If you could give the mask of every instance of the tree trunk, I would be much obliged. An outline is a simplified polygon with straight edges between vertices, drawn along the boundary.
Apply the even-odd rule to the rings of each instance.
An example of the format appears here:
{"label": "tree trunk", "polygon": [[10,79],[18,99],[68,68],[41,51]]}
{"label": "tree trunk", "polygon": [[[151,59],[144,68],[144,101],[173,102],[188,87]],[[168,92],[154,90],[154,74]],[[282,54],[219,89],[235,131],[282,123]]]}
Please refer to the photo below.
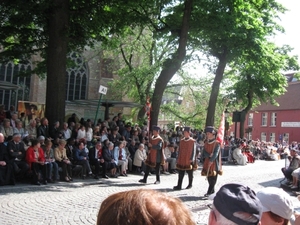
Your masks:
{"label": "tree trunk", "polygon": [[151,122],[151,126],[158,124],[158,119],[162,97],[165,89],[168,83],[181,66],[182,63],[186,55],[186,48],[188,36],[189,25],[189,21],[191,16],[192,6],[193,0],[185,0],[185,5],[180,34],[179,39],[179,43],[178,47],[176,51],[171,58],[167,59],[163,64],[163,68],[156,82],[152,100]]}
{"label": "tree trunk", "polygon": [[142,121],[146,119],[145,116],[145,108],[143,107],[141,108],[140,108],[138,113],[137,118],[138,121]]}
{"label": "tree trunk", "polygon": [[[245,114],[245,116],[247,116],[248,112],[251,110],[253,103],[253,90],[249,90],[247,94],[248,103],[245,109],[243,110]],[[245,127],[245,123],[246,117],[245,117],[244,116],[240,122],[240,138],[244,138]],[[248,80],[252,78],[251,77],[250,75],[247,75],[247,78]]]}
{"label": "tree trunk", "polygon": [[222,56],[219,59],[219,61],[218,66],[216,71],[216,75],[213,82],[209,102],[207,113],[206,122],[206,126],[214,126],[215,118],[215,113],[216,105],[220,87],[220,84],[223,78],[224,72],[227,62],[226,56],[227,54],[225,51]]}
{"label": "tree trunk", "polygon": [[63,122],[65,114],[65,107],[66,93],[65,86],[66,66],[68,46],[68,40],[67,35],[69,19],[68,10],[69,12],[68,0],[53,0],[51,5],[52,7],[49,14],[48,26],[49,34],[49,40],[46,59],[47,61],[47,79],[46,102],[46,110],[45,114],[51,124],[56,121]]}

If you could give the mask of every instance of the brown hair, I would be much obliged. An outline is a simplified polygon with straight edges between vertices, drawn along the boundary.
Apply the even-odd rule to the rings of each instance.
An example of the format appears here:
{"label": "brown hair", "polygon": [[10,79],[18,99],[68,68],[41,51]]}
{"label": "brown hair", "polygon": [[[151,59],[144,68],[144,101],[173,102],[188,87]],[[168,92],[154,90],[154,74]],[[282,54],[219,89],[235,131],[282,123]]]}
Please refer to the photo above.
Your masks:
{"label": "brown hair", "polygon": [[51,145],[52,147],[52,144],[51,140],[47,139],[47,141],[46,139],[44,143],[45,145],[46,146],[50,146]]}
{"label": "brown hair", "polygon": [[279,223],[282,219],[284,220],[283,225],[290,225],[290,223],[288,219],[283,218],[276,214],[270,211],[266,212],[269,213],[270,217],[274,222]]}
{"label": "brown hair", "polygon": [[191,213],[183,203],[177,198],[172,197],[158,191],[146,189],[141,189],[137,190],[134,190],[116,193],[106,198],[101,204],[97,220],[97,225],[106,225],[110,224],[119,225],[153,225],[151,224],[160,225],[180,225],[178,224],[193,225],[197,224],[192,219]]}

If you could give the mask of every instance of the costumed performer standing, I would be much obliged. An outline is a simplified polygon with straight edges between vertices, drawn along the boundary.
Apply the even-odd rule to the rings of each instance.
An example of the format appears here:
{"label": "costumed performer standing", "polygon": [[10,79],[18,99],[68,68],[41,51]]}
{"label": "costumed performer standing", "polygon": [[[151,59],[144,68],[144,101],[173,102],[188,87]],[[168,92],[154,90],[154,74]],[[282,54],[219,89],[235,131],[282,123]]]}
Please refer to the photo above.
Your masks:
{"label": "costumed performer standing", "polygon": [[150,139],[148,144],[149,150],[149,152],[147,158],[145,162],[146,166],[146,170],[143,179],[139,180],[140,183],[147,183],[147,179],[151,168],[155,168],[156,176],[156,180],[154,184],[159,184],[160,182],[160,166],[165,164],[164,163],[164,154],[163,150],[164,144],[163,140],[160,136],[159,134],[160,128],[157,126],[153,126],[152,133],[153,131],[153,135]]}
{"label": "costumed performer standing", "polygon": [[195,162],[196,150],[196,143],[195,145],[196,140],[195,140],[191,137],[190,136],[190,127],[184,127],[184,138],[181,139],[179,145],[179,150],[177,162],[176,167],[178,170],[178,185],[173,187],[174,190],[181,190],[182,186],[182,182],[185,174],[185,172],[187,172],[189,180],[188,186],[185,188],[188,189],[192,188],[193,178],[193,170],[194,170],[193,166]]}
{"label": "costumed performer standing", "polygon": [[216,139],[216,131],[213,126],[209,126],[205,128],[206,137],[206,141],[204,145],[204,149],[202,153],[202,159],[204,160],[203,167],[201,174],[202,176],[206,176],[208,181],[209,186],[207,192],[203,197],[207,197],[215,192],[215,185],[217,181],[218,174],[222,175],[221,165],[220,144]]}

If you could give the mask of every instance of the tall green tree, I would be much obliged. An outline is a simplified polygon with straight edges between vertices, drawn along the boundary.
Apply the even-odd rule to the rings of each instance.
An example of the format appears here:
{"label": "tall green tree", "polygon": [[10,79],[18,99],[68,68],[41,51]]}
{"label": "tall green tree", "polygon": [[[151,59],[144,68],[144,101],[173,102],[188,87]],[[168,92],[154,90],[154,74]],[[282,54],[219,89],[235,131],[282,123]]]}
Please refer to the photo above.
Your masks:
{"label": "tall green tree", "polygon": [[[192,14],[193,0],[185,0],[183,4],[175,8],[176,12],[172,14],[166,19],[169,24],[172,24],[172,21],[180,21],[180,26],[177,25],[173,28],[180,28],[170,33],[174,36],[174,40],[178,42],[176,50],[170,53],[168,58],[162,63],[162,69],[155,83],[154,90],[152,97],[152,105],[153,107],[151,113],[151,125],[157,124],[160,107],[163,94],[166,87],[168,83],[175,74],[180,68],[182,63],[186,56],[186,49],[188,42],[188,36],[190,25],[190,21]],[[178,18],[178,14],[182,16]]]}
{"label": "tall green tree", "polygon": [[154,29],[150,26],[142,26],[135,28],[127,27],[122,34],[115,35],[109,40],[103,43],[100,48],[103,52],[104,57],[113,58],[115,63],[119,69],[115,72],[118,76],[118,78],[114,80],[109,84],[116,96],[126,96],[130,98],[134,101],[142,105],[138,112],[138,120],[141,121],[144,119],[145,115],[144,105],[147,97],[152,95],[152,85],[156,76],[160,69],[160,63],[166,51],[166,47],[155,39]]}
{"label": "tall green tree", "polygon": [[274,0],[258,1],[234,1],[222,0],[213,2],[209,1],[200,1],[195,10],[195,17],[205,22],[201,23],[198,30],[196,29],[191,35],[197,46],[209,57],[213,56],[216,60],[214,70],[215,78],[212,86],[206,120],[206,125],[214,125],[216,105],[221,82],[223,78],[225,69],[228,63],[235,61],[241,54],[245,54],[252,49],[258,49],[262,48],[262,43],[266,40],[267,36],[273,35],[276,30],[282,30],[275,21],[280,12],[284,12],[284,8]]}
{"label": "tall green tree", "polygon": [[[188,38],[189,20],[191,16],[192,4],[191,0],[177,2],[157,1],[152,10],[150,6],[147,10],[153,14],[149,19],[146,27],[141,27],[135,30],[128,28],[129,32],[124,32],[125,36],[115,36],[120,39],[114,43],[119,43],[117,46],[125,66],[117,72],[122,79],[113,82],[114,88],[126,84],[125,88],[119,89],[128,94],[141,104],[145,103],[147,94],[152,98],[151,124],[157,124],[160,107],[163,93],[168,83],[179,69],[186,58],[186,51]],[[145,110],[141,109],[139,113],[139,118],[142,118]],[[144,37],[149,36],[149,38]]]}
{"label": "tall green tree", "polygon": [[191,126],[198,129],[202,129],[205,125],[206,113],[209,97],[206,93],[209,93],[211,89],[212,76],[208,76],[197,78],[193,77],[188,73],[184,73],[182,68],[179,73],[180,77],[177,82],[169,82],[165,90],[163,99],[166,100],[167,104],[162,104],[161,109],[160,120],[163,117],[168,119],[173,118],[173,122],[178,121],[187,126]]}
{"label": "tall green tree", "polygon": [[3,49],[0,53],[0,61],[13,60],[16,62],[29,58],[35,54],[40,54],[43,60],[37,64],[33,73],[43,74],[47,79],[46,102],[46,117],[52,122],[65,117],[65,79],[67,59],[67,53],[71,51],[82,51],[85,45],[93,46],[95,42],[105,40],[109,34],[115,34],[121,32],[125,26],[134,26],[148,21],[149,16],[146,11],[148,5],[153,9],[153,1],[133,1],[107,0],[102,1],[94,0],[89,1],[79,0],[72,1],[68,0],[43,0],[39,1],[29,0],[25,2],[20,0],[4,0],[0,2],[0,44]]}
{"label": "tall green tree", "polygon": [[[231,92],[230,99],[235,99],[239,104],[242,109],[241,111],[246,115],[254,106],[266,103],[277,104],[276,99],[275,98],[285,93],[287,84],[287,79],[282,73],[282,71],[293,70],[299,70],[299,66],[297,62],[297,57],[293,56],[289,56],[291,49],[290,47],[286,46],[279,48],[274,44],[269,42],[261,43],[261,49],[253,49],[250,53],[249,51],[236,59],[230,66],[232,69],[229,73],[229,77],[234,85],[228,89],[229,94]],[[244,127],[245,121],[245,117],[242,117],[240,123],[240,137],[243,138],[245,130]]]}

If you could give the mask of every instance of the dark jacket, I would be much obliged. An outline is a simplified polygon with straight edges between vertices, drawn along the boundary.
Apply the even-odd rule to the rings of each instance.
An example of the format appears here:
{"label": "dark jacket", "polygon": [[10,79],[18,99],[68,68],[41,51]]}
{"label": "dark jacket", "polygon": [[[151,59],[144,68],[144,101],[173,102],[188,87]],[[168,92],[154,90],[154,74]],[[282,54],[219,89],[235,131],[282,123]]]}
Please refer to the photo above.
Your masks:
{"label": "dark jacket", "polygon": [[7,147],[4,143],[0,143],[0,161],[3,161],[8,162],[9,160],[9,156],[7,151]]}
{"label": "dark jacket", "polygon": [[44,138],[48,138],[50,137],[49,132],[49,127],[47,126],[40,125],[37,129],[37,137],[42,136],[46,137]]}
{"label": "dark jacket", "polygon": [[96,150],[94,146],[93,148],[89,149],[89,161],[93,163],[98,161],[98,157],[95,157],[95,154]]}
{"label": "dark jacket", "polygon": [[106,147],[104,147],[103,150],[103,158],[105,161],[106,162],[111,162],[112,160],[113,159],[114,159],[113,151],[111,151]]}
{"label": "dark jacket", "polygon": [[[16,160],[15,159],[17,158],[19,160],[25,160],[26,154],[25,148],[25,144],[22,142],[20,142],[17,144],[12,140],[13,141],[9,141],[7,145],[7,150],[10,157],[10,159]],[[21,152],[21,154],[18,153]]]}
{"label": "dark jacket", "polygon": [[89,159],[87,152],[86,154],[85,150],[79,150],[78,148],[74,148],[76,149],[73,149],[73,157],[75,161],[79,161],[84,160],[84,158],[85,156],[88,161],[88,157]]}

